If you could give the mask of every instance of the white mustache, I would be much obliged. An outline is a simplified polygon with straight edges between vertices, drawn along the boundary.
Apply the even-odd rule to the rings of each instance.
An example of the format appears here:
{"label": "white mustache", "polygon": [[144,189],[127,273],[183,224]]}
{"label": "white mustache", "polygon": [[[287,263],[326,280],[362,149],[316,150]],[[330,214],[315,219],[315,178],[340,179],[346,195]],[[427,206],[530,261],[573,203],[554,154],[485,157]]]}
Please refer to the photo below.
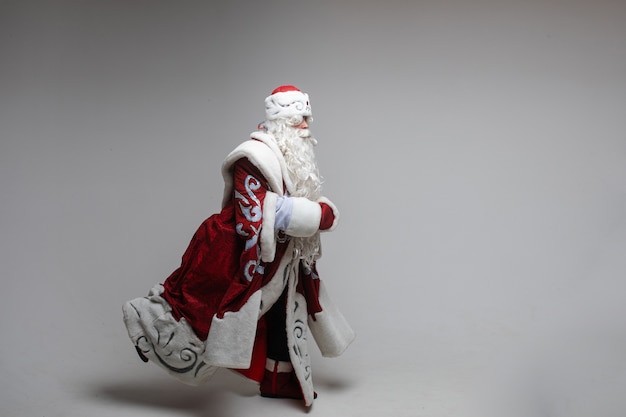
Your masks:
{"label": "white mustache", "polygon": [[297,136],[303,138],[307,138],[311,137],[311,131],[308,129],[297,129]]}
{"label": "white mustache", "polygon": [[296,132],[297,137],[301,138],[301,139],[310,141],[313,146],[317,145],[317,141],[312,135],[310,130],[308,129],[298,129],[297,134]]}

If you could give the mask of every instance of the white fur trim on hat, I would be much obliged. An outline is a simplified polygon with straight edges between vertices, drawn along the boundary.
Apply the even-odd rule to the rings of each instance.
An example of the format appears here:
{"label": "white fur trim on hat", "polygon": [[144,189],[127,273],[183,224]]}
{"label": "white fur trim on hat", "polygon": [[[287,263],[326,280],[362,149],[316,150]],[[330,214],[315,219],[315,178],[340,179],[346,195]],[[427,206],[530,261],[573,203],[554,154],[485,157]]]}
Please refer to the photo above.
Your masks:
{"label": "white fur trim on hat", "polygon": [[278,88],[269,96],[265,100],[265,106],[266,120],[274,120],[284,118],[288,118],[296,116],[302,116],[311,117],[312,113],[308,94],[304,93],[295,87],[291,86],[284,86]]}

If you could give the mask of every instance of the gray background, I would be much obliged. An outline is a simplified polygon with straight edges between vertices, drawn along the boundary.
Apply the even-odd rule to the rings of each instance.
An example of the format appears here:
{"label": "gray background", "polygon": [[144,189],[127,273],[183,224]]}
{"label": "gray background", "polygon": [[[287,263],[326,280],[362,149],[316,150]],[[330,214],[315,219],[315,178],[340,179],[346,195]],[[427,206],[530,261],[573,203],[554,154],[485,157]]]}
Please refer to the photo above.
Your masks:
{"label": "gray background", "polygon": [[429,1],[21,1],[0,1],[0,266],[2,273],[0,348],[0,411],[3,416],[278,416],[304,413],[299,403],[258,398],[255,387],[226,370],[202,388],[185,387],[136,357],[121,321],[121,304],[128,299],[141,296],[178,266],[183,251],[199,223],[219,208],[222,185],[219,168],[224,156],[253,130],[263,117],[263,99],[277,85],[291,82],[311,94],[325,194],[338,205],[343,215],[338,230],[325,236],[320,272],[336,301],[359,335],[341,359],[312,358],[318,398],[310,414],[329,416],[624,416],[626,412],[626,283],[626,2],[606,0],[539,1],[453,0]]}

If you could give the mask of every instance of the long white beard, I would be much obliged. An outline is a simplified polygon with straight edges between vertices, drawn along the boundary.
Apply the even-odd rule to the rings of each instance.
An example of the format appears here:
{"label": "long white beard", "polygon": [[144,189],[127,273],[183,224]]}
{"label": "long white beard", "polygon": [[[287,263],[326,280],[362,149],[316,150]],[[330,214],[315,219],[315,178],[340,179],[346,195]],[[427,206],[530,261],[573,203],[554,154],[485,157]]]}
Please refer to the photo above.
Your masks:
{"label": "long white beard", "polygon": [[[266,122],[266,128],[275,138],[279,148],[283,154],[290,177],[295,186],[292,196],[303,197],[316,201],[321,195],[321,187],[322,181],[315,158],[314,148],[317,142],[308,129],[301,129],[295,128],[287,123],[278,121]],[[309,268],[321,255],[321,248],[319,232],[310,237],[293,238],[296,249],[305,266]]]}

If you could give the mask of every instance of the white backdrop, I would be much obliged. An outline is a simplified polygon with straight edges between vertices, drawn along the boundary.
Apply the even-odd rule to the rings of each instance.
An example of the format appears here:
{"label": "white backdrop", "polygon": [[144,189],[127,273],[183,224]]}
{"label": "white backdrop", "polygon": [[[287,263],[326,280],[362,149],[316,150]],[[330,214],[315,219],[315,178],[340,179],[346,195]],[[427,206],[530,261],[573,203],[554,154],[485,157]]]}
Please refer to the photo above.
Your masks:
{"label": "white backdrop", "polygon": [[263,99],[276,86],[291,82],[311,94],[325,194],[338,205],[343,215],[338,230],[325,236],[320,273],[359,337],[342,358],[314,358],[314,377],[319,397],[310,413],[325,416],[625,416],[626,368],[626,2],[606,0],[536,1],[457,0],[429,1],[22,1],[0,1],[0,265],[2,272],[0,347],[0,409],[2,416],[189,416],[296,415],[305,411],[297,402],[258,398],[255,387],[225,371],[199,389],[182,386],[157,369],[138,361],[121,322],[121,304],[144,293],[176,268],[189,239],[202,220],[219,209],[222,185],[219,169],[225,155],[252,132],[263,117]]}

